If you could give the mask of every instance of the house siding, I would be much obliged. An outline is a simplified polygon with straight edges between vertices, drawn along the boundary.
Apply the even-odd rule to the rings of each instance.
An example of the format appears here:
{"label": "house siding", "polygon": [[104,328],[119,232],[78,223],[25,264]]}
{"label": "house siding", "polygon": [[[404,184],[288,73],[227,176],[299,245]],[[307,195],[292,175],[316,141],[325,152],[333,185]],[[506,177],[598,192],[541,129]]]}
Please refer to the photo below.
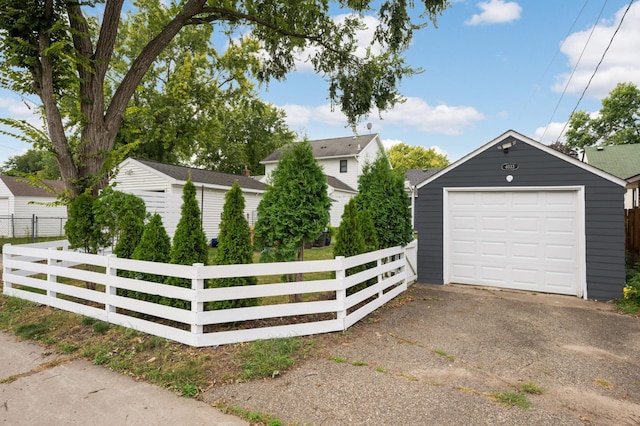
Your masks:
{"label": "house siding", "polygon": [[168,177],[144,167],[135,161],[125,160],[121,165],[118,173],[113,181],[116,182],[116,189],[123,191],[166,191],[170,189],[170,184]]}
{"label": "house siding", "polygon": [[[416,227],[419,236],[418,275],[420,281],[439,284],[443,284],[443,188],[460,187],[512,187],[585,186],[585,227],[587,296],[592,299],[607,300],[621,297],[625,276],[624,227],[623,206],[625,189],[613,182],[550,154],[527,143],[519,143],[506,154],[495,148],[502,140],[420,188],[416,202]],[[503,163],[518,163],[518,170],[505,171],[500,168]],[[508,184],[506,178],[510,174],[515,179]]]}

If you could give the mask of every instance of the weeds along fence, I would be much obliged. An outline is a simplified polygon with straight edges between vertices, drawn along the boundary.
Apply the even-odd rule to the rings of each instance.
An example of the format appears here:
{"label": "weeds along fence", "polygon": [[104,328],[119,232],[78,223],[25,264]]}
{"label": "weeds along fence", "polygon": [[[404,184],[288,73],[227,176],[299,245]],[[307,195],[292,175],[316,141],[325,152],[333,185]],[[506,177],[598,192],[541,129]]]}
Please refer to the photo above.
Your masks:
{"label": "weeds along fence", "polygon": [[64,226],[67,220],[67,217],[49,217],[36,215],[19,217],[13,215],[0,215],[0,237],[17,238],[30,238],[35,242],[37,238],[44,237],[59,237],[65,234]]}
{"label": "weeds along fence", "polygon": [[[116,324],[193,346],[201,347],[271,338],[307,335],[344,330],[389,301],[407,289],[407,248],[396,247],[346,258],[340,257],[328,260],[262,264],[209,266],[198,264],[189,266],[120,259],[113,255],[95,255],[70,251],[66,240],[14,246],[8,244],[3,246],[3,277],[5,294]],[[122,271],[187,279],[192,284],[187,288],[123,277]],[[221,288],[207,288],[212,279],[258,276],[259,285]],[[258,306],[212,310],[213,302],[258,298]],[[183,302],[184,309],[143,299],[162,300],[177,299]],[[282,276],[297,276],[302,273],[306,281],[283,282]],[[408,246],[411,258],[415,256],[416,240]],[[301,295],[301,301],[291,302],[291,295]]]}

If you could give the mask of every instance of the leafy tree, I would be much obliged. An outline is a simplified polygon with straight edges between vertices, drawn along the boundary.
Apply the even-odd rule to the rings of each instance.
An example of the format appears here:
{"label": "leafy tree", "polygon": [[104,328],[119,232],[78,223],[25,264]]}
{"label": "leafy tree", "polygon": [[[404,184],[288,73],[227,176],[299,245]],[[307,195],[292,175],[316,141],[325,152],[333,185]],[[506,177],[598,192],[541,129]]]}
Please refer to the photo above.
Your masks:
{"label": "leafy tree", "polygon": [[[276,149],[294,140],[295,134],[288,129],[284,119],[284,112],[258,99],[252,82],[244,74],[249,67],[259,67],[259,42],[250,38],[243,38],[233,44],[222,54],[218,54],[211,42],[213,27],[189,27],[183,29],[161,53],[148,71],[126,110],[123,125],[117,137],[116,146],[124,146],[135,141],[131,155],[164,162],[188,164],[215,170],[240,174],[245,168],[261,174],[260,160]],[[110,76],[112,80],[119,81],[143,48],[159,19],[169,20],[170,10],[159,7],[158,0],[140,0],[136,2],[138,13],[128,15],[121,24]]]}
{"label": "leafy tree", "polygon": [[[181,212],[181,217],[176,228],[170,252],[170,264],[190,265],[197,263],[207,264],[208,256],[208,246],[202,225],[201,218],[201,212],[196,199],[196,188],[189,175],[189,177],[183,189]],[[168,277],[167,284],[189,288],[191,287],[191,280],[183,278],[172,277]],[[171,306],[190,309],[190,303],[182,300],[174,299],[169,302]]]}
{"label": "leafy tree", "polygon": [[[130,147],[120,150],[113,149],[129,103],[151,65],[185,26],[213,27],[229,40],[240,31],[251,30],[250,37],[260,41],[263,53],[259,65],[247,67],[244,74],[261,82],[283,78],[296,67],[294,59],[302,48],[313,47],[310,63],[327,80],[331,102],[338,105],[352,125],[374,108],[386,111],[399,100],[398,84],[401,79],[417,72],[404,63],[403,53],[410,45],[414,31],[435,19],[448,5],[447,0],[422,0],[422,13],[410,14],[408,10],[414,3],[385,0],[381,3],[369,1],[334,2],[337,7],[346,6],[354,13],[342,21],[331,19],[335,11],[328,2],[308,2],[278,0],[227,2],[214,2],[210,0],[185,0],[164,6],[157,2],[157,9],[168,10],[167,14],[158,14],[153,26],[140,34],[148,35],[126,69],[120,71],[121,79],[112,83],[107,81],[118,36],[124,0],[107,0],[100,7],[101,19],[89,19],[97,2],[83,2],[48,0],[0,0],[0,85],[22,95],[36,95],[41,99],[47,126],[48,141],[38,140],[56,155],[62,177],[73,198],[90,188],[95,196],[106,183],[107,173],[115,166]],[[363,14],[377,11],[378,27],[370,29],[374,32],[373,42],[381,49],[367,49],[364,55],[356,56],[356,31],[362,28]],[[13,120],[18,132],[23,123]],[[415,22],[411,16],[420,16],[421,22]]]}
{"label": "leafy tree", "polygon": [[47,180],[56,180],[60,178],[60,174],[55,157],[51,152],[34,149],[29,149],[26,153],[10,157],[0,169],[0,173],[4,175],[15,176],[35,175],[37,178]]}
{"label": "leafy tree", "polygon": [[363,172],[358,181],[359,193],[356,197],[359,209],[368,210],[371,215],[377,234],[379,248],[386,248],[400,245],[404,245],[413,240],[413,235],[409,199],[404,189],[404,176],[392,171],[386,156],[380,155],[371,163],[367,163],[363,168]]}
{"label": "leafy tree", "polygon": [[103,238],[107,246],[115,246],[119,241],[121,235],[124,229],[129,223],[129,213],[138,218],[139,222],[143,223],[146,215],[146,207],[144,201],[139,197],[133,194],[115,190],[110,186],[104,189],[94,203],[94,215],[95,225],[103,234]]}
{"label": "leafy tree", "polygon": [[640,91],[634,84],[630,83],[619,83],[602,102],[602,107],[597,115],[592,118],[586,111],[577,111],[570,117],[569,128],[566,133],[566,145],[571,148],[580,148],[601,144],[631,144],[640,143]]}
{"label": "leafy tree", "polygon": [[[308,141],[291,144],[283,149],[278,165],[271,175],[269,184],[257,208],[258,217],[254,231],[257,248],[265,248],[260,261],[291,261],[304,259],[304,243],[316,240],[328,223],[329,217],[330,200],[328,196],[326,177],[313,154],[311,146]],[[303,280],[299,273],[295,278],[285,277],[287,279]],[[292,299],[297,302],[300,298],[296,296]]]}
{"label": "leafy tree", "polygon": [[408,169],[439,168],[445,167],[449,165],[449,161],[446,155],[437,153],[434,148],[427,149],[421,146],[411,146],[401,143],[393,146],[387,150],[387,156],[394,170],[397,170],[403,177]]}
{"label": "leafy tree", "polygon": [[[218,238],[218,247],[214,261],[218,265],[236,265],[253,263],[253,250],[251,240],[251,231],[248,223],[244,215],[245,201],[237,179],[225,196],[225,202],[223,210]],[[212,283],[214,287],[229,287],[251,285],[257,284],[257,279],[253,277],[236,277],[232,278],[215,279]],[[211,309],[224,309],[258,305],[258,300],[254,298],[212,302]]]}
{"label": "leafy tree", "polygon": [[321,234],[329,219],[330,200],[327,193],[326,177],[313,154],[311,146],[308,141],[291,144],[283,150],[277,167],[273,172],[268,186],[257,209],[258,217],[254,232],[258,247],[271,248],[266,253],[269,260],[282,261],[303,260],[304,241],[314,241]]}

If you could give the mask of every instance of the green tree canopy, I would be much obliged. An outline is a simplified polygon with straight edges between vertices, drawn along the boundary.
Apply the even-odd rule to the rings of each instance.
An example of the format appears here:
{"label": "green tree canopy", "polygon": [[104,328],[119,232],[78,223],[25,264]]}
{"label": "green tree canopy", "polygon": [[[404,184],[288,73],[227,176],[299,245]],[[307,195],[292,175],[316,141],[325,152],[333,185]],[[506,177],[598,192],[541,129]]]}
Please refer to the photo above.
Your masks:
{"label": "green tree canopy", "polygon": [[330,200],[327,191],[327,181],[322,168],[318,165],[309,142],[305,140],[288,146],[283,149],[278,165],[271,175],[267,188],[257,209],[258,217],[254,230],[257,246],[269,248],[266,255],[268,259],[278,261],[292,261],[297,257],[302,260],[304,242],[317,240],[329,221]]}
{"label": "green tree canopy", "polygon": [[566,145],[571,148],[582,148],[602,144],[631,144],[640,143],[640,90],[632,83],[619,83],[602,102],[602,106],[598,114],[592,116],[584,111],[577,111],[570,117],[568,129],[566,133]]}
{"label": "green tree canopy", "polygon": [[449,165],[449,161],[446,155],[440,154],[433,148],[428,149],[421,146],[412,146],[402,143],[393,146],[387,150],[387,155],[393,169],[398,171],[403,177],[407,170],[413,169],[436,168],[442,168]]}
{"label": "green tree canopy", "polygon": [[400,245],[404,245],[413,240],[413,233],[409,199],[404,188],[404,176],[393,172],[386,157],[382,153],[371,163],[364,164],[363,172],[358,181],[359,193],[356,197],[359,210],[367,210],[370,214],[375,227],[380,249]]}
{"label": "green tree canopy", "polygon": [[[225,2],[210,0],[183,0],[171,2],[168,6],[157,3],[157,18],[143,35],[148,35],[128,66],[116,73],[122,78],[109,82],[122,17],[124,0],[106,0],[96,8],[98,1],[79,2],[56,0],[0,0],[0,86],[22,95],[36,95],[41,99],[49,141],[40,141],[56,155],[62,177],[72,198],[90,188],[95,195],[106,183],[108,174],[130,147],[114,151],[115,142],[130,103],[145,75],[154,62],[183,28],[193,26],[211,27],[225,44],[232,42],[241,31],[260,43],[261,53],[256,65],[247,66],[243,74],[260,82],[284,78],[295,66],[295,58],[303,48],[313,48],[309,62],[327,81],[330,101],[344,112],[350,124],[354,125],[372,109],[387,110],[400,99],[398,84],[401,79],[417,72],[406,64],[403,55],[412,40],[413,32],[435,19],[448,5],[447,0],[423,0],[414,4],[422,6],[416,13],[409,13],[415,2],[380,1],[362,1],[304,2],[296,0],[276,0]],[[372,42],[380,49],[366,49],[364,55],[356,55],[357,31],[362,29],[364,14],[376,14],[378,22]],[[352,13],[346,20],[335,20],[336,7]],[[248,64],[249,58],[239,58]]]}
{"label": "green tree canopy", "polygon": [[40,179],[56,180],[60,178],[60,174],[55,156],[51,152],[35,149],[30,149],[23,154],[10,157],[0,169],[0,173],[4,175],[17,176],[33,175]]}

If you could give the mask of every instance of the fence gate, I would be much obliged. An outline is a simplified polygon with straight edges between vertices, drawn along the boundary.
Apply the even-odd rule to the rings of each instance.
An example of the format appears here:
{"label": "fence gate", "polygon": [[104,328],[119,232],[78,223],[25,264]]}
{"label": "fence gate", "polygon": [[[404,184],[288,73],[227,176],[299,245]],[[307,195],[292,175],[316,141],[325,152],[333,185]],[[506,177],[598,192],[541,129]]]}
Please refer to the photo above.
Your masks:
{"label": "fence gate", "polygon": [[625,249],[630,259],[634,264],[640,260],[640,207],[637,208],[625,210]]}

